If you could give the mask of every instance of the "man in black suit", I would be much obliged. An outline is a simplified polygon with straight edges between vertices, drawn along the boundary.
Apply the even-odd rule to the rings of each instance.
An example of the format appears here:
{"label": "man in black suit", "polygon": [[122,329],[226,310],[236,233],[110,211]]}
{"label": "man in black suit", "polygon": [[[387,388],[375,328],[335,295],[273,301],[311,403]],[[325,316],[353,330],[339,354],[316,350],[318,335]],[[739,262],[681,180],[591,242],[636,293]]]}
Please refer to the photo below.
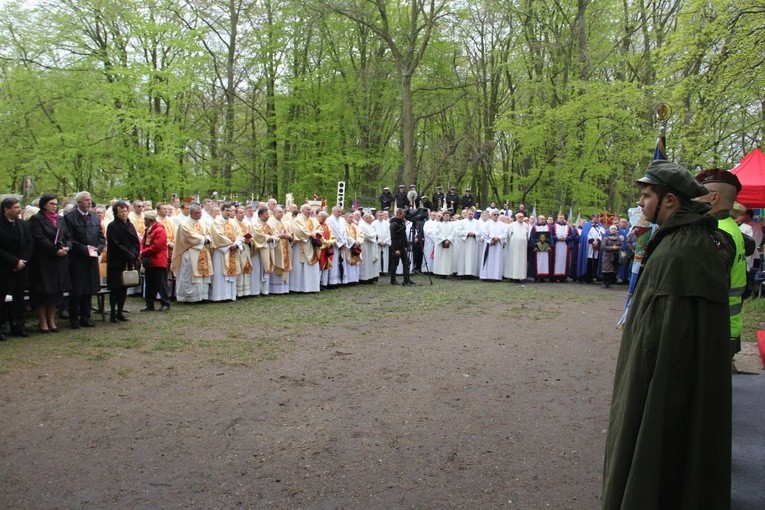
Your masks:
{"label": "man in black suit", "polygon": [[74,196],[76,207],[64,216],[64,221],[72,239],[72,247],[70,253],[70,275],[72,275],[72,284],[69,299],[69,316],[70,326],[74,329],[81,327],[94,327],[91,320],[92,304],[92,296],[100,291],[100,282],[98,256],[102,251],[105,245],[105,240],[98,216],[90,211],[92,201],[89,192],[83,191]]}
{"label": "man in black suit", "polygon": [[4,341],[5,337],[2,325],[6,315],[5,298],[9,293],[12,297],[12,301],[10,317],[11,321],[11,334],[24,337],[29,337],[26,329],[24,319],[24,293],[28,286],[28,274],[27,263],[33,255],[33,241],[26,223],[20,219],[21,207],[18,199],[10,197],[0,201],[0,341]]}
{"label": "man in black suit", "polygon": [[395,212],[395,217],[391,218],[389,223],[391,236],[391,242],[389,254],[389,271],[391,275],[391,285],[397,285],[396,274],[396,270],[400,260],[403,265],[404,280],[403,285],[414,285],[410,278],[410,263],[407,250],[409,242],[406,230],[406,226],[405,213],[403,208],[397,208]]}

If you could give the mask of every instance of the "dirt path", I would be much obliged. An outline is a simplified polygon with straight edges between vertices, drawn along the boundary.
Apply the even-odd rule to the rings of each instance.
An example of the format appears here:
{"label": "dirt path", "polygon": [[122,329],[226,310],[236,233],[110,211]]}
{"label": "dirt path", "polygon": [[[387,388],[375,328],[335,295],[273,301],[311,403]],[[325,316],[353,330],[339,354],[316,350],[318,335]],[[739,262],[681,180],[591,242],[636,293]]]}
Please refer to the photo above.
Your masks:
{"label": "dirt path", "polygon": [[3,375],[0,406],[2,470],[1,508],[570,508],[591,509],[599,506],[603,446],[619,332],[613,324],[623,305],[623,291],[605,292],[592,286],[559,285],[564,298],[553,301],[533,290],[501,305],[481,300],[462,306],[449,303],[442,311],[395,325],[352,314],[351,302],[347,321],[322,330],[321,337],[301,337],[295,348],[274,359],[244,367],[186,364],[187,353],[149,354],[133,351],[97,363],[86,359],[52,359],[46,366]]}

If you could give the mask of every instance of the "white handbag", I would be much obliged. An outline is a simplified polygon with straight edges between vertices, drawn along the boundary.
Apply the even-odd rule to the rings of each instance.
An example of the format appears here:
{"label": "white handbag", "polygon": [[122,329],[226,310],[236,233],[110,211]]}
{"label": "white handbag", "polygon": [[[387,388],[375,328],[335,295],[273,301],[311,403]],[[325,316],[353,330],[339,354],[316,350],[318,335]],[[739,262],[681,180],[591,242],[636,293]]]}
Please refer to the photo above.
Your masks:
{"label": "white handbag", "polygon": [[132,287],[138,285],[140,281],[139,276],[139,272],[136,270],[124,270],[122,273],[122,282],[123,286],[128,287]]}

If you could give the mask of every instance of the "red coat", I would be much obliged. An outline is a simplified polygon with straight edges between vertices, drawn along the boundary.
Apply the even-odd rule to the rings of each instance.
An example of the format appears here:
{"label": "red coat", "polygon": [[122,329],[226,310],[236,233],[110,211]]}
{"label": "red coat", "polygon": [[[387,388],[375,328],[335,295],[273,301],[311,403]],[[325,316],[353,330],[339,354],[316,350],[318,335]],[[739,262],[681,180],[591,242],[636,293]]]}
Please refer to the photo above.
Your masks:
{"label": "red coat", "polygon": [[149,267],[168,267],[168,262],[167,235],[164,226],[156,221],[152,226],[145,231],[141,244],[141,248],[140,255],[142,259],[150,259]]}

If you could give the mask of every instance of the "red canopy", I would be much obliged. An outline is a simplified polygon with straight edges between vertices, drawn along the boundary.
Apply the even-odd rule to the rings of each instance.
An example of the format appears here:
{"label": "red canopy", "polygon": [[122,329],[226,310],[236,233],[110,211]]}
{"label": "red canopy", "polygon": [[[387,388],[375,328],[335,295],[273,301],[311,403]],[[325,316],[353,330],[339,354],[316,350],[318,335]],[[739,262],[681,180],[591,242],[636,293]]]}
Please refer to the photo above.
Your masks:
{"label": "red canopy", "polygon": [[765,155],[758,147],[748,153],[744,158],[731,172],[737,176],[742,185],[742,189],[737,196],[737,201],[746,206],[752,208],[761,208],[765,207]]}

